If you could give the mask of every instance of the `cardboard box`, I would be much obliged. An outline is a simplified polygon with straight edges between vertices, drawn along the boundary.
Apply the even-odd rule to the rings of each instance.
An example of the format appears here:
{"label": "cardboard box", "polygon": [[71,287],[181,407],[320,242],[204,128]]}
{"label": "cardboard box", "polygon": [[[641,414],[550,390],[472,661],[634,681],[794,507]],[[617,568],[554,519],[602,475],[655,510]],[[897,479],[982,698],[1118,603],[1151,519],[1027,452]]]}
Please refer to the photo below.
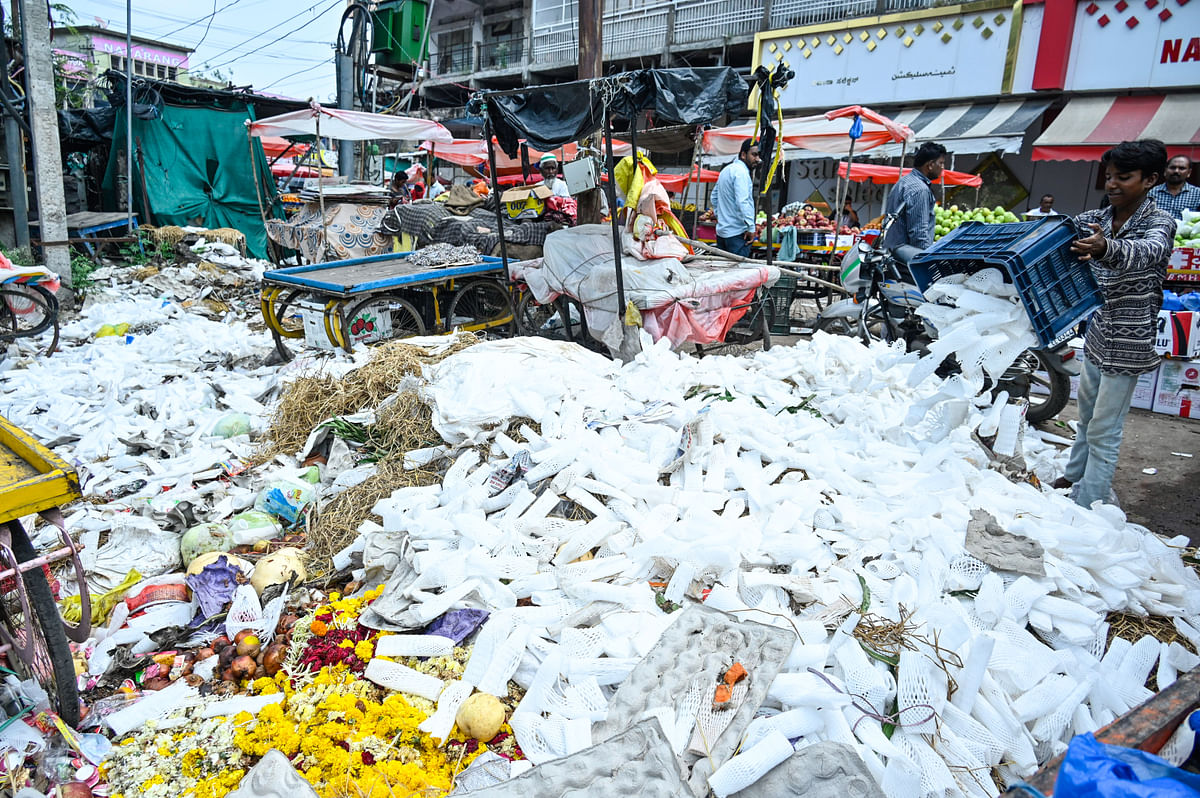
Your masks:
{"label": "cardboard box", "polygon": [[1176,248],[1172,252],[1168,265],[1168,272],[1167,279],[1173,281],[1200,281],[1200,249],[1190,248]]}
{"label": "cardboard box", "polygon": [[302,317],[304,333],[304,342],[309,347],[321,350],[331,350],[336,347],[329,339],[326,330],[324,320],[324,304],[303,300],[294,305],[294,309],[298,310]]}
{"label": "cardboard box", "polygon": [[1200,361],[1176,360],[1164,360],[1158,371],[1159,378],[1152,410],[1156,412],[1190,418],[1200,418]]}
{"label": "cardboard box", "polygon": [[533,185],[519,186],[504,191],[501,195],[501,200],[510,218],[515,219],[535,219],[541,216],[544,211],[545,201],[554,194],[544,183],[538,183]]}
{"label": "cardboard box", "polygon": [[[1155,370],[1139,376],[1131,401],[1131,407],[1141,409],[1152,410],[1155,399],[1158,382],[1159,370]],[[1070,380],[1070,399],[1077,399],[1080,382],[1080,375],[1071,375]],[[1075,349],[1078,362],[1082,362],[1083,354],[1082,349]]]}
{"label": "cardboard box", "polygon": [[1170,311],[1162,310],[1158,315],[1155,342],[1155,350],[1160,354],[1178,358],[1193,358],[1200,357],[1200,312],[1188,311]]}

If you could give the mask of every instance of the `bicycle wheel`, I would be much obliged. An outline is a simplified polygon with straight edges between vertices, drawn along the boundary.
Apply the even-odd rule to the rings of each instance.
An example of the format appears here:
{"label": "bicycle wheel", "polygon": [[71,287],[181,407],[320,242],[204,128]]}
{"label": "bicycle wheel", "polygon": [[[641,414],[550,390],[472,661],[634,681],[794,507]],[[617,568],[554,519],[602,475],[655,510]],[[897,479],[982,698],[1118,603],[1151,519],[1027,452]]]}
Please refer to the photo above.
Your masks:
{"label": "bicycle wheel", "polygon": [[412,337],[426,334],[426,326],[417,309],[411,302],[397,294],[378,294],[367,298],[349,308],[345,315],[343,333],[347,342],[352,346],[360,343],[365,345],[385,340]]}
{"label": "bicycle wheel", "polygon": [[481,330],[504,337],[510,337],[514,331],[514,313],[512,303],[508,293],[498,282],[490,280],[474,280],[467,283],[455,293],[449,307],[445,322],[447,332],[456,327],[465,331],[475,332]]}
{"label": "bicycle wheel", "polygon": [[[22,574],[29,605],[29,617],[22,617],[23,633],[31,636],[34,650],[32,665],[27,665],[18,658],[10,658],[10,665],[23,672],[23,676],[36,678],[46,691],[57,713],[70,726],[76,726],[80,719],[79,699],[74,665],[66,632],[44,572],[41,568],[34,568]],[[14,521],[7,524],[12,540],[12,549],[17,561],[23,563],[33,559],[37,556],[28,537],[20,523]],[[6,611],[6,620],[13,631],[15,617]]]}
{"label": "bicycle wheel", "polygon": [[[518,334],[542,337],[555,340],[569,340],[580,342],[582,335],[581,322],[582,310],[576,311],[566,299],[562,298],[546,304],[538,303],[531,292],[527,291],[522,294],[517,306],[516,321]],[[570,321],[570,327],[564,319],[564,313]]]}
{"label": "bicycle wheel", "polygon": [[17,338],[37,336],[48,329],[53,329],[53,337],[47,352],[52,354],[57,346],[59,335],[58,317],[59,302],[53,293],[37,284],[0,286],[0,305],[3,311],[0,315],[0,341],[11,341]]}

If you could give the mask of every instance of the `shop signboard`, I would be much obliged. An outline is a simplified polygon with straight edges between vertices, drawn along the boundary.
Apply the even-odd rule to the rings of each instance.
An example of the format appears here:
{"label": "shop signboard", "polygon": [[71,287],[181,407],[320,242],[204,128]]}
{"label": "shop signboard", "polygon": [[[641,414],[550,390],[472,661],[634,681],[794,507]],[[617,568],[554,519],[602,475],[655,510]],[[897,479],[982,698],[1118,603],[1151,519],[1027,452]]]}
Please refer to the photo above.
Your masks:
{"label": "shop signboard", "polygon": [[1103,90],[1127,91],[1132,87],[1159,88],[1200,86],[1200,3],[1158,2],[1126,2],[1122,0],[1091,0],[1078,3],[1066,87],[1070,91]]}
{"label": "shop signboard", "polygon": [[[160,64],[164,66],[184,69],[188,68],[188,55],[183,52],[175,51],[134,43],[132,49],[134,60],[152,64]],[[127,53],[125,41],[99,36],[92,36],[93,49],[97,52],[125,57]]]}
{"label": "shop signboard", "polygon": [[[1016,62],[1025,16],[1041,13],[1039,8],[1014,15],[1011,3],[978,3],[764,32],[755,38],[755,64],[772,68],[783,63],[797,75],[780,94],[783,108],[833,108],[855,104],[892,104],[981,97],[1029,90],[1028,86],[1013,86],[1013,74],[1024,72]],[[1017,83],[1029,81],[1018,76]]]}

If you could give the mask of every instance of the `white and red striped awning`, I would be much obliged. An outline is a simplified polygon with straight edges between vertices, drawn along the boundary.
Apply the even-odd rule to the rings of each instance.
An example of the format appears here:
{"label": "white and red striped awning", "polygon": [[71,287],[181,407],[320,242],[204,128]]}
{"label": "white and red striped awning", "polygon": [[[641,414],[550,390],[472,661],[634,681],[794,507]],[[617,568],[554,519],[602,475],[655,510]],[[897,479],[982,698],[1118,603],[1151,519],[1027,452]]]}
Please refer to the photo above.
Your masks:
{"label": "white and red striped awning", "polygon": [[1200,93],[1180,93],[1168,95],[1075,97],[1071,99],[1056,119],[1034,143],[1032,160],[1098,160],[1106,150],[1123,141],[1147,138],[1164,141],[1170,155],[1188,155],[1194,159],[1200,156]]}

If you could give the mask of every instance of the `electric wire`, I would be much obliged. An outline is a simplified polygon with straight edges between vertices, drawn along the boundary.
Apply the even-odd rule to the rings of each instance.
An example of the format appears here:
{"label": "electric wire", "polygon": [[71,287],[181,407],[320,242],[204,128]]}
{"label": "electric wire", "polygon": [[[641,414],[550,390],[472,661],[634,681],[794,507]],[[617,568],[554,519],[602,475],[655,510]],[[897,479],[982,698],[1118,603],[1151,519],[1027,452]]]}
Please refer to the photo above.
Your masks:
{"label": "electric wire", "polygon": [[[254,35],[236,45],[218,53],[206,60],[205,69],[216,69],[233,63],[239,60],[240,56],[215,64],[211,62],[246,44],[268,34],[271,30],[267,30]],[[342,0],[332,0],[332,2],[324,6],[317,16],[290,30],[264,45],[257,46],[256,50],[261,50],[285,39],[292,34],[316,22],[327,12],[339,4]],[[318,2],[281,22],[281,24],[291,21],[304,14],[312,11],[323,3]]]}

